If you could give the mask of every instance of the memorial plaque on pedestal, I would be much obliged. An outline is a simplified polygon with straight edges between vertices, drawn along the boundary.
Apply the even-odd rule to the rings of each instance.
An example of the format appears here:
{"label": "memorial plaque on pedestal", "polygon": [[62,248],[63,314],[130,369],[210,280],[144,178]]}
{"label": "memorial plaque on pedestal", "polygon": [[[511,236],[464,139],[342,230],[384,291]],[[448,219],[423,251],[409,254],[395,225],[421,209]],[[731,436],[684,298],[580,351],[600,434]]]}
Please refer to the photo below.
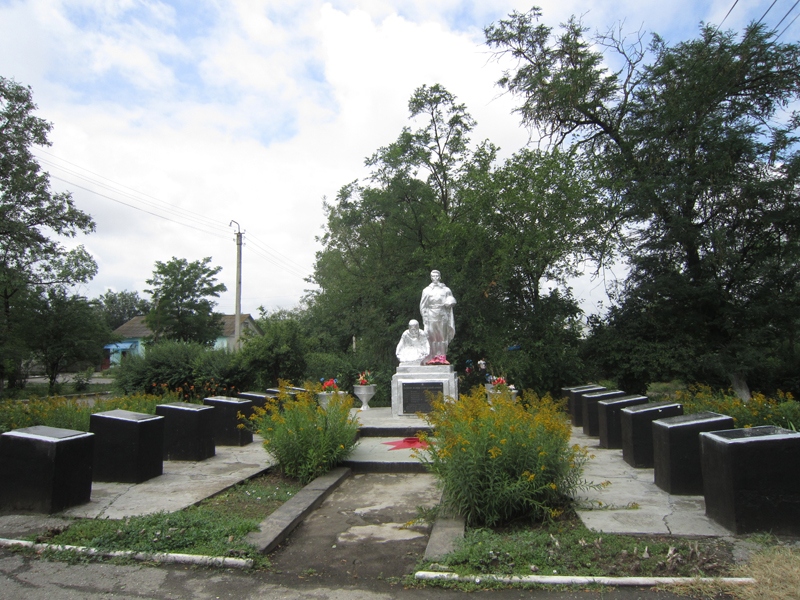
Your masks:
{"label": "memorial plaque on pedestal", "polygon": [[418,412],[428,413],[432,411],[431,400],[444,392],[444,384],[441,382],[423,382],[407,383],[403,382],[402,389],[403,413],[410,414]]}

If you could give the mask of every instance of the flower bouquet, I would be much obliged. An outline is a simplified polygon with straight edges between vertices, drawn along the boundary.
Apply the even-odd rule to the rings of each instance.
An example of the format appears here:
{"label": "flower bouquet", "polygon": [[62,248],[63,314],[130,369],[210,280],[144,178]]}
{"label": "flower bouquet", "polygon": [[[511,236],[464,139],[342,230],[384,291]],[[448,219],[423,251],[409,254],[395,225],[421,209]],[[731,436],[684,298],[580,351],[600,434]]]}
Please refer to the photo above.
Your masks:
{"label": "flower bouquet", "polygon": [[432,365],[448,365],[450,364],[447,360],[445,355],[437,355],[432,359],[425,364]]}
{"label": "flower bouquet", "polygon": [[369,370],[356,374],[357,381],[354,385],[354,393],[362,403],[362,406],[360,410],[369,410],[369,401],[375,394],[377,390],[377,386],[374,382],[373,374]]}

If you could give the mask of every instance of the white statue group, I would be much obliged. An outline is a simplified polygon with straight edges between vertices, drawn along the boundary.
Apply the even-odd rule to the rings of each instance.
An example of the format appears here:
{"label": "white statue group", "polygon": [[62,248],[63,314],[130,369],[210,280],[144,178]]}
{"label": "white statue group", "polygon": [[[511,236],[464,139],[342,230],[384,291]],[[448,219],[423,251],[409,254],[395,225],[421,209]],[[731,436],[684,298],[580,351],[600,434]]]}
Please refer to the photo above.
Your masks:
{"label": "white statue group", "polygon": [[413,319],[409,323],[408,329],[404,332],[396,349],[396,355],[402,366],[408,366],[432,363],[437,364],[447,364],[446,357],[448,345],[455,333],[453,310],[456,301],[450,289],[441,282],[441,273],[434,269],[431,273],[431,283],[423,290],[420,302],[420,311],[423,322],[423,329],[420,329],[419,322]]}

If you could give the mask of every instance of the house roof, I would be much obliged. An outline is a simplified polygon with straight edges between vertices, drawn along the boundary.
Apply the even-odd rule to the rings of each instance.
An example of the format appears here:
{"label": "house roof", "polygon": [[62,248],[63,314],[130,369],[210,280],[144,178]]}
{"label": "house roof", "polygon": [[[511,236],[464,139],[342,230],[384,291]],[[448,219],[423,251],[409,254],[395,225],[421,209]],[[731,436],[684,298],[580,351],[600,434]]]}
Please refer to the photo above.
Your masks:
{"label": "house roof", "polygon": [[116,329],[115,328],[114,333],[123,337],[124,338],[143,338],[151,335],[151,331],[144,322],[145,316],[138,316],[133,318]]}
{"label": "house roof", "polygon": [[[137,316],[116,329],[114,333],[126,338],[142,338],[152,335],[151,331],[144,322],[145,316]],[[220,337],[233,337],[235,332],[235,315],[222,315],[223,329]],[[242,314],[240,317],[242,325],[242,332],[252,328],[259,336],[264,334],[250,314]]]}
{"label": "house roof", "polygon": [[[250,328],[252,328],[259,335],[264,335],[260,328],[250,314],[241,314],[240,317],[241,328],[242,334]],[[232,337],[235,333],[235,315],[223,315],[223,328],[221,336],[224,337]]]}

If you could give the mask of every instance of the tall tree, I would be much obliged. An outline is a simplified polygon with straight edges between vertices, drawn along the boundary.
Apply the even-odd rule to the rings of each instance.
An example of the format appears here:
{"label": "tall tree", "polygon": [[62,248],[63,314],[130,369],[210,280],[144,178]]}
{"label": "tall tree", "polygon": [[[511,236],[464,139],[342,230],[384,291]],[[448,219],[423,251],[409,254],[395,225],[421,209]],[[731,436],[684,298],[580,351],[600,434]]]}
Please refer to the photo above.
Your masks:
{"label": "tall tree", "polygon": [[599,244],[598,224],[605,212],[596,202],[583,165],[572,154],[523,151],[498,166],[496,148],[488,142],[470,146],[468,134],[475,124],[463,105],[441,86],[419,87],[409,102],[410,117],[421,126],[415,130],[405,127],[396,142],[378,150],[367,162],[374,169],[369,182],[344,185],[335,202],[327,205],[328,222],[313,276],[322,289],[310,300],[311,321],[337,333],[338,351],[349,348],[355,336],[358,348],[366,347],[378,366],[391,371],[396,363],[393,351],[410,318],[419,319],[419,298],[433,268],[438,269],[458,301],[455,311],[457,333],[447,355],[463,369],[465,361],[485,358],[521,385],[547,391],[576,376],[579,308],[566,288],[567,277],[574,272],[578,261],[592,256],[592,244]]}
{"label": "tall tree", "polygon": [[150,312],[151,307],[148,299],[140,298],[137,291],[132,292],[125,290],[118,292],[114,292],[108,289],[105,294],[98,296],[98,300],[107,323],[112,330],[117,328],[137,316],[143,316]]}
{"label": "tall tree", "polygon": [[49,381],[50,393],[55,393],[58,376],[75,363],[87,361],[99,364],[103,357],[103,347],[112,339],[112,333],[98,305],[81,296],[71,295],[63,286],[54,286],[44,291],[34,300],[33,321],[30,332],[30,346],[38,361],[43,365]]}
{"label": "tall tree", "polygon": [[95,224],[89,215],[76,208],[69,193],[54,193],[50,190],[49,175],[42,171],[32,152],[33,146],[50,146],[47,135],[53,125],[33,114],[36,109],[30,88],[0,76],[0,312],[0,390],[9,374],[12,378],[20,357],[12,349],[23,347],[18,338],[20,332],[15,328],[14,297],[32,288],[80,283],[90,280],[97,271],[96,263],[81,245],[70,250],[57,240],[57,236],[73,237],[79,233],[88,233],[94,230]]}
{"label": "tall tree", "polygon": [[[797,371],[796,343],[800,234],[799,167],[796,132],[800,116],[785,110],[800,97],[800,46],[776,40],[776,33],[755,22],[739,35],[704,24],[697,39],[670,46],[657,35],[646,50],[639,40],[629,45],[618,33],[587,38],[585,28],[574,17],[554,36],[552,28],[536,23],[541,14],[537,8],[525,14],[516,13],[486,29],[487,44],[519,61],[498,83],[522,99],[518,111],[525,124],[536,128],[556,144],[573,143],[600,164],[600,180],[625,236],[625,250],[632,272],[618,300],[638,309],[615,314],[647,315],[643,322],[675,333],[675,345],[688,339],[697,353],[689,376],[725,378],[745,397],[749,395],[747,379],[763,369],[781,352]],[[612,73],[597,46],[616,53],[623,67]],[[677,347],[666,354],[680,355]]]}
{"label": "tall tree", "polygon": [[215,277],[223,268],[209,266],[211,258],[207,257],[200,261],[190,261],[174,257],[166,263],[156,261],[152,278],[145,281],[151,288],[144,291],[152,295],[152,308],[145,318],[145,322],[153,333],[153,341],[163,339],[193,341],[211,345],[222,332],[222,315],[212,311],[216,303],[212,298],[216,298],[227,289],[225,285],[217,282]]}

